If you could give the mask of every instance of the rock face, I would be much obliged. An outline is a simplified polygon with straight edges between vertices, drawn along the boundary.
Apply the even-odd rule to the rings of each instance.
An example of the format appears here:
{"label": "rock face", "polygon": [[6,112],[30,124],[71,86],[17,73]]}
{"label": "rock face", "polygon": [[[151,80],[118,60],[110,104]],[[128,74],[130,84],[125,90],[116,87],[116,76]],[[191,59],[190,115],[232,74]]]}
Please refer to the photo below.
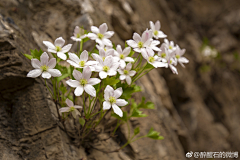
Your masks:
{"label": "rock face", "polygon": [[[0,0],[0,151],[0,160],[42,160],[46,159],[67,160],[128,160],[182,160],[186,159],[185,154],[190,151],[202,152],[237,151],[240,147],[240,128],[239,124],[240,118],[240,85],[239,81],[240,77],[239,39],[240,27],[240,4],[238,0],[221,1],[217,0],[206,0],[198,1],[176,0],[169,1],[163,0],[102,0],[96,1],[90,0]],[[160,141],[156,141],[149,139],[140,139],[119,152],[111,153],[105,153],[92,148],[77,148],[69,137],[58,126],[55,118],[56,110],[44,85],[42,78],[31,79],[25,76],[31,69],[30,61],[24,57],[21,53],[30,53],[29,49],[41,48],[46,49],[42,42],[44,40],[52,41],[61,35],[67,42],[72,43],[70,37],[76,24],[89,30],[91,25],[98,26],[106,21],[110,30],[114,30],[115,34],[112,40],[115,44],[124,45],[124,40],[131,39],[133,32],[142,33],[149,25],[149,20],[153,21],[160,20],[162,25],[162,30],[168,35],[168,39],[173,40],[183,48],[187,48],[186,56],[190,61],[185,69],[178,67],[179,75],[174,75],[167,69],[159,69],[151,71],[148,75],[141,78],[137,83],[142,87],[143,91],[135,96],[139,100],[143,96],[155,103],[156,110],[143,111],[150,116],[140,119],[131,119],[130,124],[131,128],[141,127],[141,135],[145,135],[152,126],[166,138]],[[112,139],[96,144],[96,148],[110,151],[119,147],[119,142],[124,143],[127,137],[126,126],[122,125],[118,132],[119,136],[118,140]],[[201,54],[200,49],[204,37],[208,38],[210,44],[214,46],[221,54],[215,59],[206,60]],[[89,49],[92,44],[88,43],[84,48]],[[74,45],[73,50],[78,48]],[[208,70],[203,69],[207,66]],[[103,133],[102,137],[107,136]]]}

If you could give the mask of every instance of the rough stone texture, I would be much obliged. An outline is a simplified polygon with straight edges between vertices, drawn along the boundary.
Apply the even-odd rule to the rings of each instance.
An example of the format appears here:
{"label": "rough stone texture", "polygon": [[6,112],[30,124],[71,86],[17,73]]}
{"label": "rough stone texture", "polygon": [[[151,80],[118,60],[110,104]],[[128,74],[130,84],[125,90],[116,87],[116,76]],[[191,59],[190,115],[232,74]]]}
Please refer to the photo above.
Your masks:
{"label": "rough stone texture", "polygon": [[[240,4],[238,0],[204,0],[198,1],[176,0],[171,1],[161,0],[59,0],[0,0],[0,7],[0,142],[0,159],[7,160],[18,160],[22,159],[33,160],[55,159],[60,160],[78,160],[82,159],[97,160],[125,160],[129,159],[144,160],[181,160],[185,159],[185,153],[189,151],[239,151],[240,145],[240,128],[239,124],[240,118],[240,107],[239,90],[240,68],[239,61],[232,53],[240,51],[239,29],[240,17]],[[30,62],[20,53],[30,53],[29,49],[39,48],[46,49],[42,42],[44,40],[52,41],[61,35],[69,43],[73,42],[69,39],[76,24],[87,29],[92,25],[98,26],[105,21],[108,25],[110,30],[114,30],[115,34],[112,39],[117,44],[124,45],[124,40],[132,38],[133,32],[141,33],[148,27],[150,21],[161,20],[162,30],[167,34],[169,39],[173,40],[183,48],[187,48],[186,57],[191,61],[185,69],[178,67],[179,75],[174,75],[167,69],[152,70],[147,76],[143,77],[137,82],[144,90],[135,97],[140,100],[143,95],[156,104],[156,110],[143,111],[150,116],[140,119],[131,119],[130,124],[131,128],[140,127],[141,131],[140,135],[145,135],[152,126],[166,138],[160,142],[149,139],[142,139],[133,143],[120,152],[107,154],[94,149],[77,148],[68,136],[59,128],[55,119],[56,109],[48,94],[42,78],[30,79],[25,76],[31,68]],[[203,37],[208,37],[210,43],[221,53],[221,58],[206,62],[200,52]],[[125,124],[118,131],[119,137],[95,145],[97,149],[113,150],[126,141],[127,133]],[[201,71],[201,66],[205,64],[210,65],[210,71],[205,72]],[[85,49],[90,49],[93,43],[89,42],[85,45]]]}

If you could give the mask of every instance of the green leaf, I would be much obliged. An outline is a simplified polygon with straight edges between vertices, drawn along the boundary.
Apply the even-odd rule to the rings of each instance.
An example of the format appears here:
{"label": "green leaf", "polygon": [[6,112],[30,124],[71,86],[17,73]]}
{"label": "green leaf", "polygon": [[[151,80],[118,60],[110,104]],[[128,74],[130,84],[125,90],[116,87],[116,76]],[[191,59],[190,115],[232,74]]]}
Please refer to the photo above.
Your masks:
{"label": "green leaf", "polygon": [[114,113],[110,115],[118,119],[119,120],[125,121],[125,123],[128,119],[127,112],[125,111],[123,111],[123,117],[121,117]]}
{"label": "green leaf", "polygon": [[154,66],[148,63],[147,64],[144,68],[145,70],[148,69],[153,69],[154,67]]}
{"label": "green leaf", "polygon": [[23,54],[25,57],[31,60],[33,57],[32,55],[24,54]]}
{"label": "green leaf", "polygon": [[114,85],[118,83],[119,81],[120,83],[120,80],[115,78],[116,77],[112,77],[110,78],[106,78],[104,84],[110,85]]}
{"label": "green leaf", "polygon": [[63,96],[67,91],[67,89],[63,84],[62,82],[59,88],[62,93]]}
{"label": "green leaf", "polygon": [[140,130],[140,128],[138,127],[134,129],[134,135],[135,135],[139,134]]}
{"label": "green leaf", "polygon": [[40,56],[41,56],[43,52],[40,48],[39,52],[37,49],[33,50],[30,49],[31,53],[32,56],[34,56],[32,57],[37,59],[40,60]]}
{"label": "green leaf", "polygon": [[145,103],[145,97],[143,97],[141,103],[137,105],[139,106],[137,108],[151,109],[152,109],[156,108],[154,107],[154,103],[153,103],[149,101]]}
{"label": "green leaf", "polygon": [[63,76],[57,77],[57,81],[58,83],[63,79],[67,78],[69,75],[68,73],[64,73],[66,74],[61,75]]}
{"label": "green leaf", "polygon": [[161,140],[165,138],[162,136],[160,136],[160,132],[155,131],[153,130],[155,129],[151,128],[148,133],[147,136],[148,137],[152,139],[159,140]]}
{"label": "green leaf", "polygon": [[85,123],[85,119],[83,118],[79,118],[79,122],[83,127]]}
{"label": "green leaf", "polygon": [[134,108],[132,113],[131,117],[147,117],[147,115],[146,114],[142,114],[142,111],[141,111],[136,108]]}

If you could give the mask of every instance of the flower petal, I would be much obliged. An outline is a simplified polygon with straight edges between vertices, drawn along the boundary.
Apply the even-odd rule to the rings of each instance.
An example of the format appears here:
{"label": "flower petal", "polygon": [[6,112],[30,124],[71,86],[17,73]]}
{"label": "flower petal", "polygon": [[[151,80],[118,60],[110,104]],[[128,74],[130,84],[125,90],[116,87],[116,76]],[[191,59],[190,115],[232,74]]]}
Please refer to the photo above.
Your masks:
{"label": "flower petal", "polygon": [[56,58],[51,58],[49,62],[48,61],[47,66],[50,68],[48,69],[53,69],[56,65]]}
{"label": "flower petal", "polygon": [[99,63],[100,62],[94,61],[87,61],[85,64],[85,65],[90,66],[91,65],[95,65]]}
{"label": "flower petal", "polygon": [[81,96],[83,92],[84,91],[83,86],[79,86],[75,89],[74,94],[77,96]]}
{"label": "flower petal", "polygon": [[42,77],[48,79],[52,78],[51,77],[51,74],[50,73],[45,71],[45,72],[42,73]]}
{"label": "flower petal", "polygon": [[65,46],[64,46],[61,51],[61,52],[65,53],[69,51],[71,49],[72,45],[73,44],[69,44]]}
{"label": "flower petal", "polygon": [[80,81],[78,80],[82,79],[82,77],[83,77],[81,72],[76,70],[74,70],[73,72],[73,76],[76,80]]}
{"label": "flower petal", "polygon": [[82,107],[82,106],[75,105],[74,108],[79,109],[83,108]]}
{"label": "flower petal", "polygon": [[69,59],[73,61],[78,64],[79,64],[80,60],[78,56],[74,53],[69,52],[68,55],[69,55]]}
{"label": "flower petal", "polygon": [[123,51],[122,50],[121,45],[117,45],[116,49],[119,54],[122,54]]}
{"label": "flower petal", "polygon": [[58,110],[62,113],[63,112],[69,112],[70,108],[71,107],[63,107]]}
{"label": "flower petal", "polygon": [[90,67],[88,66],[84,68],[83,71],[82,77],[87,80],[91,77],[92,72]]}
{"label": "flower petal", "polygon": [[136,72],[135,70],[131,70],[130,72],[129,70],[129,76],[133,76],[137,73]]}
{"label": "flower petal", "polygon": [[70,100],[67,98],[65,102],[66,102],[66,104],[70,107],[74,106],[74,103]]}
{"label": "flower petal", "polygon": [[80,68],[80,65],[70,60],[67,60],[68,63],[73,66],[77,68]]}
{"label": "flower petal", "polygon": [[54,49],[52,49],[48,48],[48,52],[52,53],[56,53],[58,52]]}
{"label": "flower petal", "polygon": [[55,47],[51,42],[47,41],[43,41],[44,46],[45,45],[50,49],[56,50],[55,49]]}
{"label": "flower petal", "polygon": [[116,105],[120,106],[124,106],[128,104],[128,102],[126,100],[122,99],[117,99],[116,101]]}
{"label": "flower petal", "polygon": [[108,30],[108,27],[106,23],[104,23],[100,25],[99,27],[99,31],[102,35],[103,34]]}
{"label": "flower petal", "polygon": [[124,56],[128,56],[130,54],[131,48],[130,47],[126,47],[123,51]]}
{"label": "flower petal", "polygon": [[154,23],[152,21],[148,22],[150,23],[150,27],[154,32],[156,30],[155,27]]}
{"label": "flower petal", "polygon": [[156,20],[155,27],[156,30],[160,30],[161,25],[159,19],[157,22]]}
{"label": "flower petal", "polygon": [[112,97],[114,93],[114,89],[109,85],[107,85],[104,91],[104,99],[108,101],[111,95]]}
{"label": "flower petal", "polygon": [[84,87],[84,89],[86,92],[87,93],[93,97],[96,97],[96,92],[95,88],[91,85],[90,84],[86,84]]}
{"label": "flower petal", "polygon": [[87,37],[91,39],[92,40],[93,40],[97,39],[97,35],[93,33],[88,33]]}
{"label": "flower petal", "polygon": [[111,108],[111,105],[109,101],[104,101],[103,104],[103,110],[107,110]]}
{"label": "flower petal", "polygon": [[128,40],[126,41],[129,46],[133,48],[137,48],[138,46],[138,44],[133,40]]}
{"label": "flower petal", "polygon": [[41,65],[42,66],[40,61],[37,59],[31,59],[31,63],[34,68],[39,69],[40,69]]}
{"label": "flower petal", "polygon": [[101,82],[101,80],[97,78],[91,78],[88,80],[88,84],[93,85],[95,85]]}
{"label": "flower petal", "polygon": [[109,31],[104,33],[104,38],[110,38],[114,35],[114,31]]}
{"label": "flower petal", "polygon": [[85,49],[81,54],[80,56],[80,60],[83,61],[85,61],[85,63],[88,59],[88,53]]}
{"label": "flower petal", "polygon": [[27,75],[27,77],[35,78],[41,75],[42,71],[41,69],[33,69],[35,70],[31,70]]}
{"label": "flower petal", "polygon": [[113,76],[117,74],[117,71],[112,69],[111,69],[106,73],[110,76]]}
{"label": "flower petal", "polygon": [[60,77],[62,75],[60,71],[57,69],[48,69],[48,72],[52,75],[50,76],[56,77]]}
{"label": "flower petal", "polygon": [[123,113],[121,109],[115,104],[113,104],[112,107],[114,112],[121,117],[123,116]]}
{"label": "flower petal", "polygon": [[65,53],[61,52],[57,52],[57,56],[62,59],[65,60],[67,59],[67,55],[66,57]]}
{"label": "flower petal", "polygon": [[102,41],[104,45],[112,47],[112,42],[108,39],[104,38]]}
{"label": "flower petal", "polygon": [[108,74],[105,72],[104,71],[100,71],[99,73],[99,77],[102,79],[105,79],[106,78]]}
{"label": "flower petal", "polygon": [[126,75],[122,74],[123,75],[120,75],[119,79],[122,80],[126,79]]}
{"label": "flower petal", "polygon": [[122,87],[119,87],[121,88],[116,88],[118,89],[114,90],[114,97],[117,99],[121,96],[123,92]]}
{"label": "flower petal", "polygon": [[[91,26],[91,31],[94,33],[98,34],[99,33],[99,29],[95,26]],[[90,37],[89,36],[89,38],[90,38]]]}
{"label": "flower petal", "polygon": [[40,56],[41,65],[47,65],[49,58],[48,54],[45,52]]}
{"label": "flower petal", "polygon": [[138,33],[134,33],[133,38],[133,40],[137,43],[142,40],[142,39]]}
{"label": "flower petal", "polygon": [[131,84],[132,81],[130,76],[128,74],[126,77],[126,81],[128,85],[132,85]]}
{"label": "flower petal", "polygon": [[121,68],[125,68],[126,64],[127,63],[123,60],[120,60],[120,66]]}
{"label": "flower petal", "polygon": [[56,46],[62,47],[64,45],[65,41],[62,37],[60,37],[56,39],[54,43],[55,47]]}
{"label": "flower petal", "polygon": [[132,64],[130,63],[128,63],[126,67],[126,70],[130,71],[131,67],[132,69]]}
{"label": "flower petal", "polygon": [[79,81],[70,79],[65,82],[71,87],[75,88],[79,86],[80,86],[80,85]]}

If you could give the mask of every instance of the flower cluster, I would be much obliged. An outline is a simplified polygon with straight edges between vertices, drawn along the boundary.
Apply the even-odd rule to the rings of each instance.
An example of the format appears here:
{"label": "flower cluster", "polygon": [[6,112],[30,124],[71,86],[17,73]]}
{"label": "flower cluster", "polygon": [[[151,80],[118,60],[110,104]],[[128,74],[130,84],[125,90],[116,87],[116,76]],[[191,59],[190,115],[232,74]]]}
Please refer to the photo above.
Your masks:
{"label": "flower cluster", "polygon": [[[72,44],[64,46],[65,40],[61,37],[57,38],[54,43],[54,44],[48,41],[42,41],[48,48],[49,53],[58,54],[48,62],[49,57],[45,51],[40,57],[41,62],[37,59],[32,59],[32,65],[35,69],[29,72],[27,76],[35,78],[42,74],[42,78],[59,77],[63,74],[57,69],[53,69],[56,65],[56,58],[60,58],[60,60],[67,60],[68,63],[75,68],[72,73],[73,78],[66,81],[69,86],[73,88],[76,88],[74,92],[75,96],[81,96],[85,92],[91,96],[96,98],[96,90],[93,86],[101,83],[101,79],[105,79],[109,76],[114,76],[122,81],[126,80],[127,85],[132,85],[132,78],[133,76],[135,81],[145,69],[141,70],[141,73],[137,73],[138,67],[141,67],[141,64],[136,67],[136,62],[140,63],[138,59],[134,58],[132,52],[141,53],[142,57],[151,65],[155,68],[162,67],[169,67],[173,73],[178,74],[176,67],[177,63],[184,67],[184,63],[190,62],[184,57],[182,57],[185,52],[185,49],[181,49],[178,45],[175,46],[173,41],[164,40],[160,47],[158,47],[160,43],[159,38],[166,38],[167,36],[160,29],[161,26],[159,20],[155,24],[150,20],[150,25],[151,29],[146,29],[141,36],[137,33],[133,33],[133,40],[127,40],[126,43],[130,46],[123,49],[119,44],[115,49],[112,43],[109,39],[113,36],[114,32],[112,31],[107,31],[108,27],[106,23],[103,24],[98,27],[94,26],[91,27],[92,33],[86,33],[85,30],[76,26],[73,35],[71,39],[78,42],[82,42],[87,38],[96,41],[97,53],[90,53],[85,50],[79,54],[68,52],[71,48]],[[128,102],[117,99],[123,92],[120,88],[114,91],[113,88],[106,84],[107,86],[104,92],[105,101],[103,103],[103,110],[108,109],[112,106],[114,112],[121,117],[122,115],[122,110],[117,106],[125,106]],[[92,72],[97,72],[100,78],[91,78]],[[61,112],[67,110],[61,109]]]}
{"label": "flower cluster", "polygon": [[[46,86],[50,93],[55,103],[56,107],[60,106],[58,117],[61,123],[70,115],[79,121],[82,128],[78,129],[79,133],[78,135],[80,140],[84,140],[87,135],[97,126],[108,112],[111,111],[111,115],[119,120],[113,132],[113,136],[119,125],[128,121],[132,117],[147,117],[138,109],[142,108],[147,109],[153,109],[153,103],[149,102],[145,103],[144,97],[141,103],[137,104],[132,97],[134,93],[142,90],[134,82],[146,74],[153,69],[161,67],[170,68],[174,74],[178,74],[176,67],[178,63],[182,66],[190,61],[184,57],[185,49],[182,49],[172,41],[166,39],[167,35],[160,30],[161,26],[159,20],[155,24],[150,20],[150,29],[146,29],[141,35],[134,33],[131,40],[127,40],[124,47],[120,45],[114,45],[109,39],[114,35],[114,31],[108,31],[108,25],[104,23],[98,27],[94,26],[91,27],[91,33],[77,26],[75,28],[71,39],[77,43],[79,50],[75,53],[70,51],[72,44],[65,45],[65,40],[61,37],[57,38],[54,43],[47,41],[42,41],[46,46],[49,53],[53,58],[49,59],[48,53],[41,51],[31,50],[31,55],[24,55],[30,59],[34,69],[27,74],[27,77],[35,78],[42,75],[43,79],[51,79],[53,85],[52,90],[48,87],[45,80]],[[83,50],[83,44],[89,40],[93,40],[97,43],[92,51]],[[163,137],[159,136],[159,132],[155,131],[151,128],[148,134],[141,137],[148,137],[154,139],[162,139]],[[128,140],[124,146],[138,139],[133,139],[139,132],[139,128],[135,128],[133,137]],[[73,105],[77,103],[76,99],[81,96],[82,106]],[[159,38],[164,38],[160,46]],[[127,105],[130,105],[125,109],[122,108]],[[60,62],[65,60],[67,63]]]}

